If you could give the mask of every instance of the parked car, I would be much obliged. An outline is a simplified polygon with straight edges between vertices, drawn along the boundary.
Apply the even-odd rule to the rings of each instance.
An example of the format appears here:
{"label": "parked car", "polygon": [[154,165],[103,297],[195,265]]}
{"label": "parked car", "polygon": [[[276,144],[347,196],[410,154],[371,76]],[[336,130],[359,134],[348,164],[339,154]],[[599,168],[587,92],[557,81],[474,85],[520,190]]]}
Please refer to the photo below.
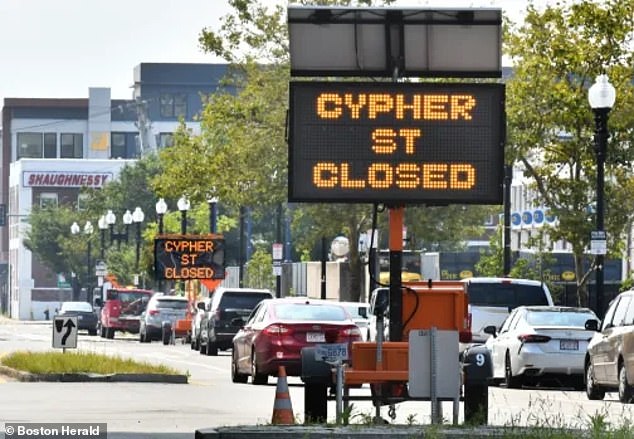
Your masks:
{"label": "parked car", "polygon": [[148,343],[154,340],[162,340],[163,344],[169,344],[172,337],[172,329],[175,328],[176,321],[186,318],[189,303],[187,299],[181,296],[165,295],[162,293],[156,293],[150,299],[145,310],[141,314],[139,337],[139,341]]}
{"label": "parked car", "polygon": [[201,324],[205,316],[205,313],[209,312],[211,304],[211,296],[200,301],[196,305],[196,312],[193,317],[191,321],[191,339],[190,341],[192,350],[200,350],[200,340]]}
{"label": "parked car", "polygon": [[628,290],[618,295],[610,304],[600,327],[596,324],[589,322],[588,329],[596,329],[588,346],[585,361],[586,396],[591,400],[602,400],[606,392],[613,391],[618,391],[619,400],[624,403],[632,403],[634,398],[634,348],[634,290]]}
{"label": "parked car", "polygon": [[86,330],[91,335],[97,335],[98,317],[91,304],[87,302],[75,301],[71,301],[67,302],[63,302],[60,309],[58,316],[68,316],[72,317],[76,315],[77,319],[78,330]]}
{"label": "parked car", "polygon": [[263,300],[272,298],[273,294],[269,290],[263,289],[237,288],[229,288],[221,287],[216,289],[213,295],[209,311],[204,314],[201,321],[200,342],[200,354],[217,355],[219,350],[226,350],[232,347],[233,338],[257,304]]}
{"label": "parked car", "polygon": [[484,328],[492,325],[499,328],[514,308],[521,306],[550,306],[554,305],[551,294],[545,283],[534,280],[511,278],[473,277],[464,279],[469,299],[469,313],[471,317],[472,342],[468,344],[460,344],[461,351],[473,344],[484,344],[491,335],[484,332]]}
{"label": "parked car", "polygon": [[368,341],[370,336],[370,331],[369,326],[370,322],[369,309],[369,304],[360,302],[340,302],[338,303],[344,306],[344,307],[351,316],[356,325],[359,327],[363,340],[364,341]]}
{"label": "parked car", "polygon": [[534,380],[550,377],[558,379],[562,382],[571,381],[576,388],[583,389],[584,359],[587,345],[594,332],[585,328],[586,322],[590,320],[598,321],[593,311],[587,308],[556,306],[520,306],[513,310],[498,331],[496,326],[492,325],[485,328],[485,333],[493,335],[485,344],[490,353],[493,366],[493,380],[504,381],[508,388],[519,388],[527,380]]}
{"label": "parked car", "polygon": [[277,376],[279,366],[284,365],[288,376],[297,376],[301,375],[301,348],[325,342],[332,337],[338,343],[350,343],[361,340],[361,332],[344,307],[337,302],[296,297],[264,300],[254,309],[246,323],[233,338],[233,346],[231,371],[232,381],[238,383],[245,383],[250,375],[253,384],[266,384],[270,375]]}

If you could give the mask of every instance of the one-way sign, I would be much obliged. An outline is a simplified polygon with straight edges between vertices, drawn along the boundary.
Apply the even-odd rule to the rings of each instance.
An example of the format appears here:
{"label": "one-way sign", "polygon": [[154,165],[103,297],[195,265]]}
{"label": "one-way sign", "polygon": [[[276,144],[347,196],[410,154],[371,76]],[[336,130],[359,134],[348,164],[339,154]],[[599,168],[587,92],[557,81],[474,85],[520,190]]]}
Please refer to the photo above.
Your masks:
{"label": "one-way sign", "polygon": [[52,348],[77,348],[78,327],[77,322],[77,317],[55,317],[53,323],[53,331]]}

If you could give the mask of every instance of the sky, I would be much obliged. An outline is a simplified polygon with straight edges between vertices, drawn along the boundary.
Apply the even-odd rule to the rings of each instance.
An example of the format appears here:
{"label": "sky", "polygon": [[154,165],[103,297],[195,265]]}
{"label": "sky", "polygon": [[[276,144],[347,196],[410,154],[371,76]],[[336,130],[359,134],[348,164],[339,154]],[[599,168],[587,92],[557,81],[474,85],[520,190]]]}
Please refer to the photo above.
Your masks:
{"label": "sky", "polygon": [[[142,62],[206,63],[223,62],[210,54],[203,53],[198,46],[198,35],[203,28],[218,29],[223,16],[231,11],[227,0],[80,0],[0,0],[0,109],[5,98],[88,98],[88,87],[110,87],[112,99],[128,99],[132,98],[133,68]],[[520,18],[528,0],[408,0],[399,2],[396,6],[445,7],[501,7],[514,21]],[[276,0],[261,0],[270,4]]]}

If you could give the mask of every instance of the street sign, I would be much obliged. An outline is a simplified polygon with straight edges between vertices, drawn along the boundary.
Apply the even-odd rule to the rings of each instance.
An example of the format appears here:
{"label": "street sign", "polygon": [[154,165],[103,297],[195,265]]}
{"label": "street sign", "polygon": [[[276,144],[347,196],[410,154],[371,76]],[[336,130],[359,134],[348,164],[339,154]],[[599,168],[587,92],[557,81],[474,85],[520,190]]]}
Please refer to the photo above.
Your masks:
{"label": "street sign", "polygon": [[329,343],[327,344],[319,344],[315,345],[315,361],[325,361],[329,362],[342,361],[349,359],[348,348],[348,343]]}
{"label": "street sign", "polygon": [[156,280],[164,280],[181,281],[197,279],[225,279],[224,254],[224,238],[220,235],[211,234],[203,235],[181,235],[162,235],[154,240],[155,276]]}
{"label": "street sign", "polygon": [[290,86],[289,137],[289,201],[309,202],[363,203],[388,202],[392,204],[404,203],[445,204],[501,204],[504,162],[505,118],[504,108],[505,90],[503,84],[352,82],[320,82],[292,81]]}
{"label": "street sign", "polygon": [[277,260],[281,261],[283,258],[283,244],[281,243],[273,243],[272,246],[272,256],[274,261]]}
{"label": "street sign", "polygon": [[52,348],[77,348],[77,342],[78,330],[77,317],[55,317],[53,321],[53,331]]}
{"label": "street sign", "polygon": [[95,275],[98,276],[106,276],[107,274],[107,265],[104,261],[98,260],[95,266]]}
{"label": "street sign", "polygon": [[597,255],[603,255],[607,254],[607,237],[605,231],[591,231],[591,239],[590,254]]}

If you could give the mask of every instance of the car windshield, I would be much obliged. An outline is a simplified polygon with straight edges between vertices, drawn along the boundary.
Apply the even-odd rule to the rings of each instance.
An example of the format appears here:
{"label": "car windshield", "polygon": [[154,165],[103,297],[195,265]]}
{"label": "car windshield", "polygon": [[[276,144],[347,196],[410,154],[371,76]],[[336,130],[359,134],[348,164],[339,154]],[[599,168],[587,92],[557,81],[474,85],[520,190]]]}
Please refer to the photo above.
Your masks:
{"label": "car windshield", "polygon": [[527,313],[526,322],[533,326],[571,326],[584,327],[587,320],[597,318],[594,314],[588,311],[568,310],[555,311],[549,310],[532,310]]}
{"label": "car windshield", "polygon": [[88,302],[66,302],[62,304],[61,311],[64,312],[70,311],[87,312],[92,312],[93,310],[91,306]]}
{"label": "car windshield", "polygon": [[284,320],[299,320],[322,321],[343,321],[348,319],[345,311],[341,306],[331,305],[319,305],[311,304],[297,303],[295,304],[279,304],[275,305],[275,313],[278,318]]}
{"label": "car windshield", "polygon": [[538,285],[529,285],[505,283],[470,283],[468,288],[469,301],[470,305],[512,308],[523,305],[529,306],[534,305],[548,305],[547,299],[544,291],[542,287]]}
{"label": "car windshield", "polygon": [[269,299],[273,296],[267,293],[256,293],[234,292],[225,292],[220,301],[220,306],[223,308],[248,309],[253,309],[260,302],[265,299]]}
{"label": "car windshield", "polygon": [[175,309],[185,309],[187,306],[187,301],[183,300],[167,299],[159,299],[157,302],[157,308],[166,309],[164,308]]}

